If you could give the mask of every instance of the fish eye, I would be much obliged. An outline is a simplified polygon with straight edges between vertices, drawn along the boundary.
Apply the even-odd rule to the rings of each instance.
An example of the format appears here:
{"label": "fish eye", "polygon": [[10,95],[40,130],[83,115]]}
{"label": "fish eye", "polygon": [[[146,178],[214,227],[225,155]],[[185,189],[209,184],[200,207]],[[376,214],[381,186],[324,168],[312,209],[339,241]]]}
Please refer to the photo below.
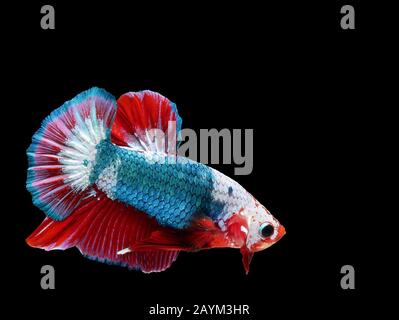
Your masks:
{"label": "fish eye", "polygon": [[274,234],[274,228],[270,223],[266,222],[260,226],[260,227],[259,231],[262,238],[267,238]]}

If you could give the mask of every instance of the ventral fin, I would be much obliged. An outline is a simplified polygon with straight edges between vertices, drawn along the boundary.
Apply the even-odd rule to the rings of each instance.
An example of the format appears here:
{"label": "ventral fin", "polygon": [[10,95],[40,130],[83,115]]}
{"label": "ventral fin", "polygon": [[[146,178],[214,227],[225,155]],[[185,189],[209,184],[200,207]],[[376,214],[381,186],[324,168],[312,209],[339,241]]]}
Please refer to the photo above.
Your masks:
{"label": "ventral fin", "polygon": [[242,255],[242,260],[243,264],[246,274],[248,274],[249,273],[250,265],[251,262],[254,254],[254,252],[250,251],[245,245],[241,247],[240,251]]}

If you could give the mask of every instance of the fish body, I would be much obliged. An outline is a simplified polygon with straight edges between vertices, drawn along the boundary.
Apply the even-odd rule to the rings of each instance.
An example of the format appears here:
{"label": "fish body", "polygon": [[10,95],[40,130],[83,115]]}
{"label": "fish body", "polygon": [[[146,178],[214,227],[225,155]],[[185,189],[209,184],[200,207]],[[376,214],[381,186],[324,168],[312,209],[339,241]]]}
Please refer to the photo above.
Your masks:
{"label": "fish body", "polygon": [[92,182],[111,199],[114,199],[145,212],[156,219],[162,225],[180,229],[188,227],[194,217],[199,214],[204,215],[221,224],[235,212],[239,211],[245,203],[250,200],[250,195],[238,183],[212,168],[184,157],[171,155],[155,151],[139,152],[117,146],[104,139],[97,148],[97,155],[91,178]]}
{"label": "fish body", "polygon": [[[28,150],[29,164],[27,186],[32,195],[33,203],[48,215],[43,222],[27,239],[29,245],[47,250],[76,247],[86,256],[99,261],[126,266],[148,272],[166,270],[175,260],[179,252],[225,247],[239,248],[243,256],[244,266],[247,272],[253,253],[265,249],[280,239],[285,233],[284,227],[250,194],[240,184],[214,169],[176,154],[176,137],[181,127],[181,121],[176,106],[165,97],[150,91],[124,94],[116,101],[109,93],[97,88],[93,88],[82,93],[56,110],[43,122],[42,126],[32,139],[32,143]],[[171,124],[175,127],[175,132],[170,131]]]}

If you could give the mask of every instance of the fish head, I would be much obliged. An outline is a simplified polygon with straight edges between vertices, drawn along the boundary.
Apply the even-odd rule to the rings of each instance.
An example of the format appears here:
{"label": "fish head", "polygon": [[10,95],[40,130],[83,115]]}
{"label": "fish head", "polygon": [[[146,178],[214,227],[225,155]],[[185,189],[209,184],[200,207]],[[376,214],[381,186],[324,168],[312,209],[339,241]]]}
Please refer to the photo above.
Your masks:
{"label": "fish head", "polygon": [[283,225],[262,205],[258,201],[254,199],[252,203],[247,207],[242,209],[240,213],[243,222],[240,229],[245,240],[241,243],[240,250],[242,254],[244,267],[248,274],[250,263],[254,253],[266,249],[281,239],[286,233]]}
{"label": "fish head", "polygon": [[246,246],[249,250],[253,252],[257,252],[265,249],[269,247],[278,241],[286,234],[284,226],[265,208],[265,207],[255,200],[254,206],[248,209],[243,213],[247,215],[248,223],[248,233],[246,239]]}

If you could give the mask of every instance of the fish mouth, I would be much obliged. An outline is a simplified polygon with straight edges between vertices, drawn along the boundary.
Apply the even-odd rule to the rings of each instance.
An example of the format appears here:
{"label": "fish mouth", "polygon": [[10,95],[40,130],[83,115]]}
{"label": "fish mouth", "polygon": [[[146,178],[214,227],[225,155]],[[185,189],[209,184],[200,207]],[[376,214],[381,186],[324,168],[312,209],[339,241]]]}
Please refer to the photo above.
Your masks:
{"label": "fish mouth", "polygon": [[282,225],[279,226],[279,227],[277,236],[275,240],[276,242],[282,238],[286,233],[285,227]]}

